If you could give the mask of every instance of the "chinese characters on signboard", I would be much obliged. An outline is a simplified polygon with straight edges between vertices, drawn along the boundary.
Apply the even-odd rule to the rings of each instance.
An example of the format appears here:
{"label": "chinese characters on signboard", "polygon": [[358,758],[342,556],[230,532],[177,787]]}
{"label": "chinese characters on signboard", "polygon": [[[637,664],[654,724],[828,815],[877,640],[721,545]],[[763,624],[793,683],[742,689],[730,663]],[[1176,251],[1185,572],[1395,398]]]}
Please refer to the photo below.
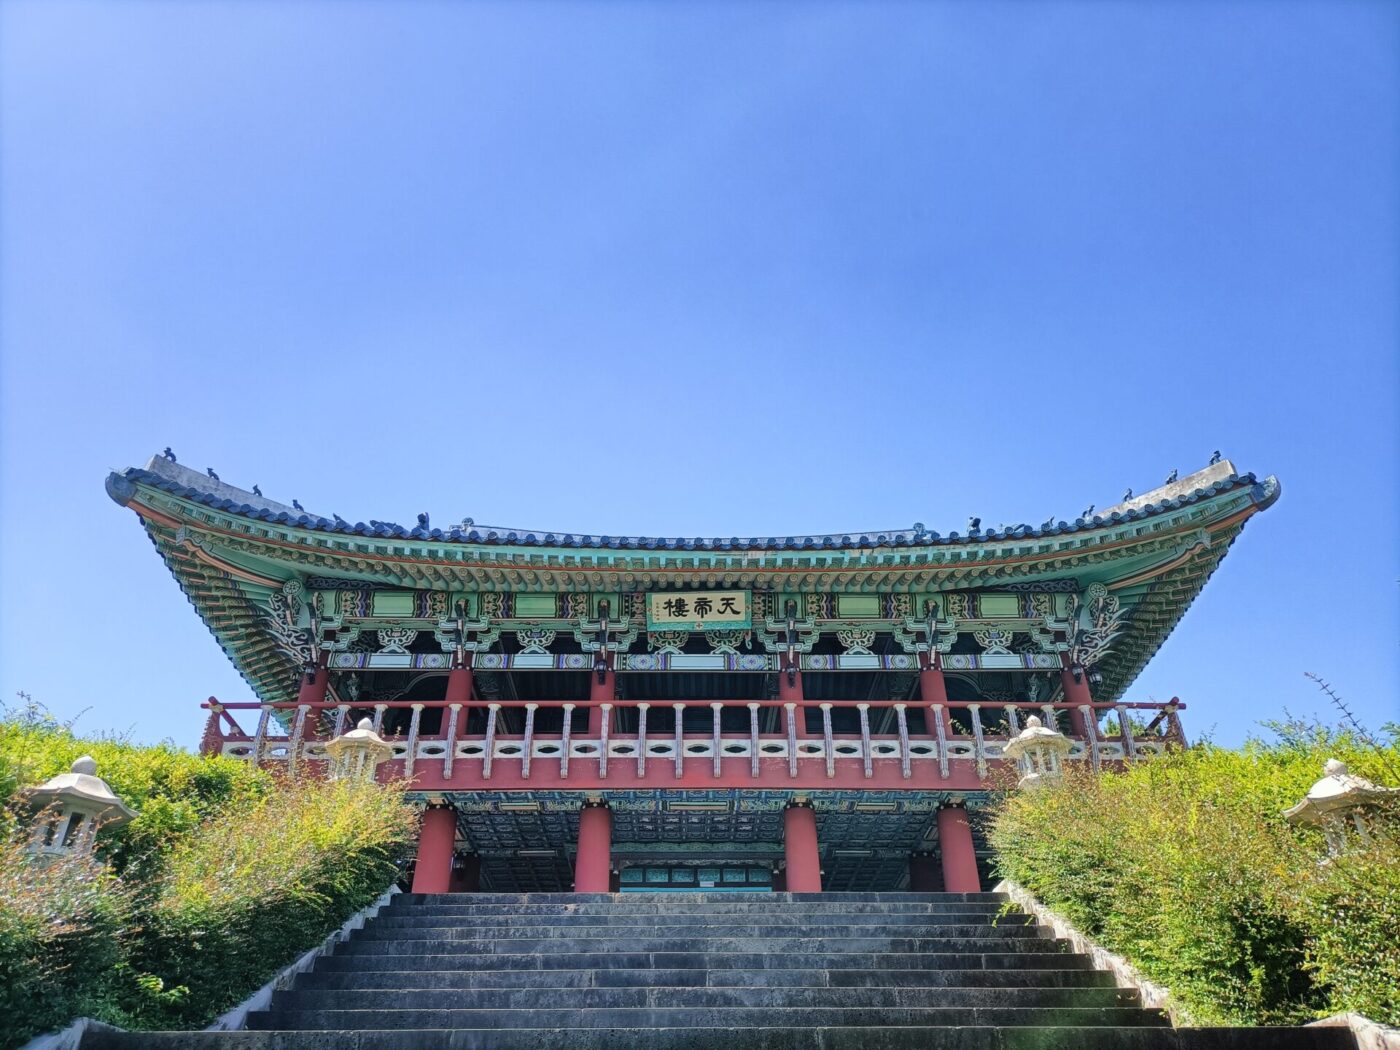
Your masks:
{"label": "chinese characters on signboard", "polygon": [[707,628],[744,629],[751,627],[751,615],[748,591],[709,591],[705,592],[653,593],[647,596],[647,630],[702,630]]}

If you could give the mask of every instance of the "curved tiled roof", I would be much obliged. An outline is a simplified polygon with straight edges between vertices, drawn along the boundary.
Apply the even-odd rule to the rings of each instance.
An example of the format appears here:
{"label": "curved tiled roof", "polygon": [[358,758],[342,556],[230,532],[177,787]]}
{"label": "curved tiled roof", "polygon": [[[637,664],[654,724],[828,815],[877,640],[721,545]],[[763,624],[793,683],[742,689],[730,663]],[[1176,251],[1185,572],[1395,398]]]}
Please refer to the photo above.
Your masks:
{"label": "curved tiled roof", "polygon": [[[1228,468],[1198,487],[1186,488],[1195,477],[1212,473],[1209,468],[1161,490],[1163,498],[1153,501],[1138,500],[1110,513],[1037,527],[1023,524],[1006,529],[973,530],[964,536],[955,531],[944,535],[921,528],[821,534],[807,536],[704,538],[593,535],[460,524],[446,530],[421,526],[410,529],[391,522],[348,522],[292,510],[216,481],[217,489],[249,497],[252,503],[224,495],[201,483],[199,473],[156,456],[145,469],[131,468],[108,476],[107,491],[122,506],[133,496],[137,482],[230,514],[308,530],[376,538],[507,546],[679,551],[812,550],[923,547],[993,540],[1049,537],[1133,522],[1194,503],[1233,489],[1260,484],[1254,473],[1237,474]],[[1277,483],[1268,501],[1277,497]]]}
{"label": "curved tiled roof", "polygon": [[251,493],[157,456],[147,466],[108,474],[106,488],[113,501],[136,510],[161,556],[207,626],[263,701],[294,697],[299,663],[268,630],[270,595],[290,577],[361,579],[378,586],[436,590],[637,590],[724,585],[809,592],[881,588],[895,592],[992,587],[1023,581],[1083,585],[1085,578],[1111,580],[1133,609],[1130,628],[1103,664],[1103,697],[1118,697],[1163,642],[1214,570],[1250,515],[1273,504],[1281,491],[1276,479],[1238,473],[1224,460],[1092,517],[946,535],[918,528],[776,537],[678,538],[597,535],[463,525],[445,529],[325,518]]}

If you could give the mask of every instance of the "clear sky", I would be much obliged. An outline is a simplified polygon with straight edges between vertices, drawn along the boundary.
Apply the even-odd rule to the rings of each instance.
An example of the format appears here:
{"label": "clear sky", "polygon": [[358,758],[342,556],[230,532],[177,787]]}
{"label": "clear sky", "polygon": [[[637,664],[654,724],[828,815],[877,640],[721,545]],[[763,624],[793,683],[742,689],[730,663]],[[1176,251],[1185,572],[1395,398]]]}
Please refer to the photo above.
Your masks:
{"label": "clear sky", "polygon": [[1243,470],[1280,477],[1283,499],[1251,524],[1130,696],[1187,701],[1186,729],[1235,743],[1261,718],[1329,711],[1303,671],[1327,675],[1370,726],[1400,717],[1397,490],[1400,5],[1347,3],[822,4],[66,3],[0,4],[0,439],[0,698],[24,690],[84,728],[196,743],[203,697],[251,698],[156,556],[133,515],[107,500],[102,479],[170,444],[184,462],[326,515],[411,521],[417,512],[545,529],[707,535],[964,525],[1066,518],[1201,466],[1218,447]]}

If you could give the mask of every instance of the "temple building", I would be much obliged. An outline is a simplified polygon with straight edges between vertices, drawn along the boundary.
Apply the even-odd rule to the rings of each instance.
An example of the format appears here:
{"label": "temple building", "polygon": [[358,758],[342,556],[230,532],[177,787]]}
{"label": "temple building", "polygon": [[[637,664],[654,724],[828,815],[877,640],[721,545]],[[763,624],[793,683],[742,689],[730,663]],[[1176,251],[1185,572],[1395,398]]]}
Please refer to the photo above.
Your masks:
{"label": "temple building", "polygon": [[1134,698],[1131,687],[1251,517],[1278,499],[1278,481],[1239,473],[1227,459],[1087,518],[941,534],[923,528],[752,538],[605,536],[439,523],[346,522],[273,501],[177,463],[169,453],[107,478],[108,494],[136,514],[170,572],[249,686],[251,697],[211,700],[202,749],[294,773],[327,769],[328,745],[366,719],[393,750],[376,775],[404,779],[424,810],[414,890],[567,891],[727,889],[976,891],[988,878],[983,819],[991,798],[1017,783],[1003,750],[1033,717],[1070,739],[1065,764],[1142,762],[1183,740],[1179,702]]}

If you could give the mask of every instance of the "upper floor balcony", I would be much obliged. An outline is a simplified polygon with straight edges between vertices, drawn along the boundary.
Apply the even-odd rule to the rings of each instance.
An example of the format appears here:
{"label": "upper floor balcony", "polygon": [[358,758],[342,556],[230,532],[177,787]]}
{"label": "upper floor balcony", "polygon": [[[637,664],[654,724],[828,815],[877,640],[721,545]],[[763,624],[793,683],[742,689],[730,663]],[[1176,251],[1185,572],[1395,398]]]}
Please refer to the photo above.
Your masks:
{"label": "upper floor balcony", "polygon": [[589,792],[642,788],[884,789],[983,791],[1014,782],[1003,748],[1033,714],[1072,738],[1068,759],[1094,767],[1145,760],[1185,741],[1177,712],[1186,706],[1178,701],[1096,703],[835,701],[648,701],[632,698],[603,703],[548,701],[515,703],[430,701],[285,703],[222,703],[212,698],[203,705],[210,713],[201,749],[292,773],[321,771],[327,761],[326,743],[366,716],[394,747],[394,758],[379,769],[382,779],[406,779],[415,793],[548,788]]}

